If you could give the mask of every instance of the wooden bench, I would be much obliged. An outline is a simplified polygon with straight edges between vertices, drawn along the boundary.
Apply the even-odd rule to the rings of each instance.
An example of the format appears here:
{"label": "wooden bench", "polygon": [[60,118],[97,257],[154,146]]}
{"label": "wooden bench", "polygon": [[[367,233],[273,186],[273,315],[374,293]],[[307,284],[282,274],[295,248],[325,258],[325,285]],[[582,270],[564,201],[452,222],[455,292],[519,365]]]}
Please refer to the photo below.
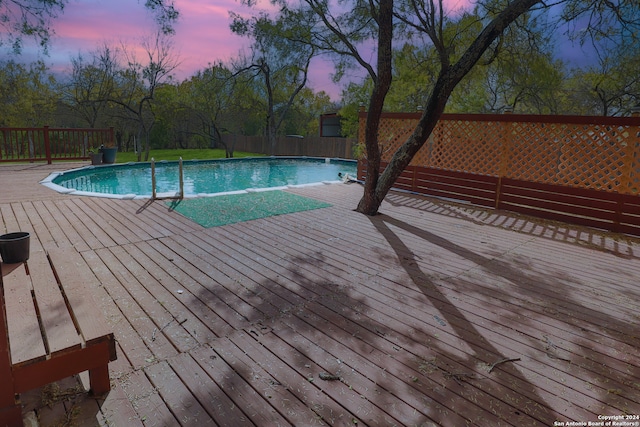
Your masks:
{"label": "wooden bench", "polygon": [[85,371],[89,372],[91,391],[94,395],[102,395],[110,390],[108,363],[116,359],[115,340],[92,296],[92,291],[86,282],[89,270],[81,256],[72,248],[32,253],[26,263],[1,265],[0,298],[0,427],[22,425],[22,411],[19,394]]}

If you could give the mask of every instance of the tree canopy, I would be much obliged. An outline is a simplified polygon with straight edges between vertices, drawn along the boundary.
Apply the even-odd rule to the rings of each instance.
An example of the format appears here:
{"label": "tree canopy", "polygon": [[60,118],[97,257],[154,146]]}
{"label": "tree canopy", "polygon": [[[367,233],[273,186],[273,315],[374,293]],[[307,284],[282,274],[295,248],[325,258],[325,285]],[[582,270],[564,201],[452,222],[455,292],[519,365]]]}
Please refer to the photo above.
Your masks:
{"label": "tree canopy", "polygon": [[[552,6],[540,0],[482,0],[477,2],[472,12],[448,10],[443,0],[384,0],[374,1],[354,0],[346,4],[329,0],[272,0],[278,7],[283,29],[282,37],[305,42],[317,49],[335,55],[338,75],[348,67],[358,65],[366,71],[371,84],[365,129],[367,172],[364,195],[357,207],[358,211],[371,215],[376,214],[382,201],[395,181],[429,137],[455,89],[480,65],[503,61],[499,74],[489,74],[484,93],[493,93],[493,101],[515,106],[525,102],[538,111],[556,110],[547,98],[552,97],[555,88],[539,76],[542,72],[549,81],[555,70],[553,63],[538,47],[546,41],[535,31],[541,24],[559,27],[564,23],[570,23],[569,31],[573,37],[583,43],[588,41],[597,45],[604,40],[610,45],[636,43],[640,26],[640,4],[635,0],[561,0]],[[378,140],[378,127],[388,94],[393,100],[392,81],[402,63],[397,59],[394,64],[393,45],[401,41],[406,44],[408,52],[421,56],[423,69],[413,81],[420,85],[413,92],[424,98],[421,105],[423,113],[413,133],[394,154],[388,166],[380,174],[381,150]],[[370,62],[366,55],[373,44],[375,54]],[[410,44],[422,46],[425,51],[413,51]],[[558,18],[554,23],[549,16],[552,9]]]}

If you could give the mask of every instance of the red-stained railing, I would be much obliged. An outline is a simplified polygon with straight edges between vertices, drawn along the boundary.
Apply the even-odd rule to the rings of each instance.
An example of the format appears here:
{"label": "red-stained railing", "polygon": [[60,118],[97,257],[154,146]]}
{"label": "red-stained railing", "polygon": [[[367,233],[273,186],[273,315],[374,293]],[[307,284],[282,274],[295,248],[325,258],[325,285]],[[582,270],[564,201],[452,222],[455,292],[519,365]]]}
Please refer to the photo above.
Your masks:
{"label": "red-stained railing", "polygon": [[111,146],[114,142],[114,129],[85,129],[51,128],[47,126],[41,128],[0,128],[0,162],[29,162],[46,161],[50,164],[54,161],[83,160],[89,158],[89,153],[102,145]]}

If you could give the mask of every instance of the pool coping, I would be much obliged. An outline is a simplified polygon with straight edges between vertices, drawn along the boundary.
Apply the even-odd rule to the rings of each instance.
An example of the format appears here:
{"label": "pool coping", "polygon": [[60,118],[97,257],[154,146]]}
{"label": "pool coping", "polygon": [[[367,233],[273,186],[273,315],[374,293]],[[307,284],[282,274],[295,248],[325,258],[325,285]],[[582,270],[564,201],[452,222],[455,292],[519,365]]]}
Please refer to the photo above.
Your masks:
{"label": "pool coping", "polygon": [[[66,194],[78,196],[95,197],[125,200],[141,200],[154,199],[152,194],[145,195],[133,194],[115,194],[81,191],[64,187],[54,183],[53,180],[59,176],[67,173],[86,169],[90,170],[101,166],[88,165],[83,167],[62,171],[51,172],[47,177],[38,183],[53,190],[61,194]],[[356,179],[347,174],[343,180],[322,181],[311,183],[299,184],[295,184],[283,186],[260,188],[249,188],[242,190],[238,190],[214,193],[205,193],[189,194],[181,196],[179,192],[156,193],[155,199],[170,199],[187,198],[210,197],[237,194],[244,194],[254,192],[273,191],[322,185],[340,184],[348,182],[356,182]],[[128,162],[116,165],[114,166],[124,165],[139,164],[136,162]],[[166,162],[167,161],[159,161],[155,163]],[[310,157],[299,157],[307,159]],[[286,158],[296,158],[287,156]],[[345,160],[343,159],[334,159],[337,160]]]}

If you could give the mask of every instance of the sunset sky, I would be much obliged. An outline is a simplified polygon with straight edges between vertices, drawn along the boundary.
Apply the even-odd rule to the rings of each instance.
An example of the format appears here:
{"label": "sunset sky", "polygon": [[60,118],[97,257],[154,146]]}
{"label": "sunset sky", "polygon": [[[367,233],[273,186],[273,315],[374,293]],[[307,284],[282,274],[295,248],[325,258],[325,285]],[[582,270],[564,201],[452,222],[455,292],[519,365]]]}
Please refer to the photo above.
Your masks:
{"label": "sunset sky", "polygon": [[[138,45],[140,39],[153,33],[155,26],[152,15],[144,6],[144,0],[70,0],[63,13],[52,23],[56,34],[52,39],[48,57],[38,52],[33,43],[26,39],[24,52],[19,61],[29,62],[37,58],[44,60],[55,71],[62,71],[70,67],[70,58],[96,50],[104,41],[118,45],[123,42],[132,46]],[[249,46],[251,40],[234,35],[229,28],[230,21],[229,10],[245,14],[251,11],[235,0],[176,0],[176,5],[180,13],[180,18],[175,28],[174,44],[181,63],[175,74],[179,80],[185,79],[212,63],[221,61],[225,62],[238,55],[239,51]],[[329,76],[333,70],[332,63],[316,59],[309,80],[315,91],[325,90],[335,100],[339,99],[340,87],[332,83]],[[2,51],[0,57],[7,53]]]}
{"label": "sunset sky", "polygon": [[[96,50],[98,46],[106,42],[118,45],[122,42],[130,46],[139,45],[140,39],[153,33],[155,26],[151,13],[144,7],[144,0],[70,0],[63,13],[54,22],[55,35],[51,41],[49,57],[38,53],[33,45],[26,44],[22,60],[26,62],[39,58],[44,60],[55,71],[63,71],[70,68],[70,58]],[[239,51],[249,45],[249,39],[242,38],[232,33],[229,28],[229,10],[245,14],[252,12],[235,0],[176,0],[176,5],[180,13],[180,19],[175,28],[174,44],[181,63],[175,74],[179,80],[187,78],[210,63],[221,61],[225,62],[238,55]],[[310,77],[310,84],[316,91],[325,90],[335,101],[340,99],[340,85],[333,84],[330,79],[333,68],[331,62],[316,58]],[[579,48],[573,48],[569,45],[564,45],[562,57],[569,61],[582,57]],[[468,0],[450,0],[458,7]]]}

